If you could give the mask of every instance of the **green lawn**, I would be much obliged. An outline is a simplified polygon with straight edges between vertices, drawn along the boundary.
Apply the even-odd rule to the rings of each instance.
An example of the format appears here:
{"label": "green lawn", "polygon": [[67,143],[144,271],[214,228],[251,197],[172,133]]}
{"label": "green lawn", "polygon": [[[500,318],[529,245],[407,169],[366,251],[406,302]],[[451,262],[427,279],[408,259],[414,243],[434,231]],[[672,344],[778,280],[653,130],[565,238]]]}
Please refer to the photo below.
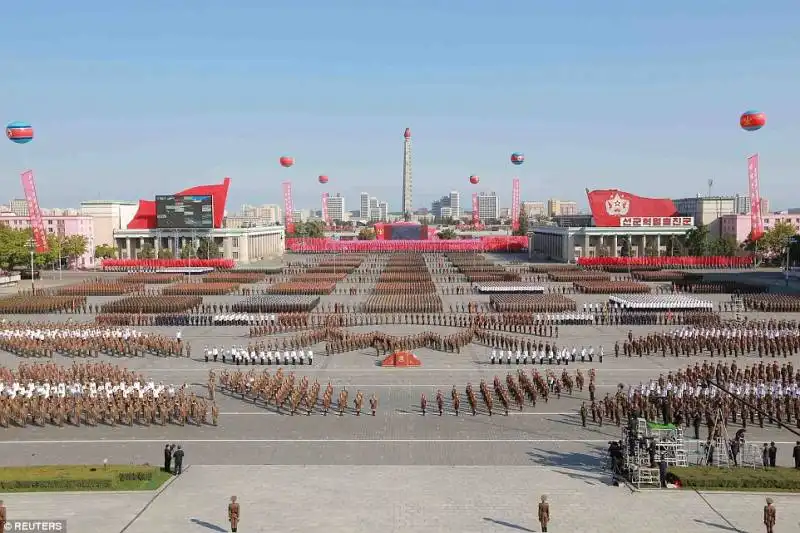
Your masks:
{"label": "green lawn", "polygon": [[674,467],[669,469],[669,473],[674,474],[681,481],[683,488],[703,490],[750,491],[783,491],[800,492],[800,469],[782,467],[774,468],[747,468],[739,467],[729,468],[707,467],[693,467],[682,468]]}
{"label": "green lawn", "polygon": [[159,468],[146,465],[68,465],[43,465],[27,467],[8,467],[0,468],[0,492],[56,492],[79,491],[130,491],[155,490],[170,478],[171,474],[163,472]]}

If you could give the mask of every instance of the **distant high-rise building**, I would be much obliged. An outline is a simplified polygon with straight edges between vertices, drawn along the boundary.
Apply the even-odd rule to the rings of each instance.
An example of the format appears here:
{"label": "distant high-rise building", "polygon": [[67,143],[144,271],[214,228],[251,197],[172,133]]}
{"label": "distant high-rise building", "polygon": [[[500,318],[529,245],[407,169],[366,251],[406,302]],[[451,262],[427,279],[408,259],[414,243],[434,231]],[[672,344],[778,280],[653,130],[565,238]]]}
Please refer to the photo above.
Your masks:
{"label": "distant high-rise building", "polygon": [[499,200],[495,192],[482,192],[477,195],[478,205],[478,212],[480,220],[484,222],[484,223],[490,220],[498,220],[500,217],[500,207]]}
{"label": "distant high-rise building", "polygon": [[771,213],[769,200],[767,198],[761,197],[761,213],[762,215]]}
{"label": "distant high-rise building", "polygon": [[388,202],[383,201],[379,203],[378,207],[380,212],[380,221],[387,222],[389,217],[389,211]]}
{"label": "distant high-rise building", "polygon": [[457,191],[451,191],[449,195],[451,214],[450,218],[457,219],[461,217],[462,213],[460,203],[460,193]]}
{"label": "distant high-rise building", "polygon": [[402,206],[402,211],[404,216],[409,216],[413,213],[412,184],[412,150],[411,133],[410,128],[406,128],[404,134],[403,167],[403,183]]}
{"label": "distant high-rise building", "polygon": [[241,206],[240,216],[246,218],[253,218],[268,224],[274,224],[282,220],[282,210],[278,205],[272,204],[267,204],[256,206],[245,204]]}
{"label": "distant high-rise building", "polygon": [[370,207],[370,201],[369,203],[370,198],[369,194],[365,192],[360,192],[360,219],[368,220],[370,215],[369,211]]}
{"label": "distant high-rise building", "polygon": [[527,217],[545,216],[547,213],[547,207],[545,203],[540,201],[524,201],[521,206],[523,211]]}
{"label": "distant high-rise building", "polygon": [[554,216],[570,216],[578,214],[578,206],[576,202],[572,201],[564,201],[552,198],[547,201],[547,216],[553,217]]}
{"label": "distant high-rise building", "polygon": [[331,221],[345,221],[345,198],[338,193],[336,195],[328,198],[328,213]]}
{"label": "distant high-rise building", "polygon": [[18,216],[30,216],[28,208],[28,202],[24,199],[12,199],[10,202],[10,207],[12,212]]}

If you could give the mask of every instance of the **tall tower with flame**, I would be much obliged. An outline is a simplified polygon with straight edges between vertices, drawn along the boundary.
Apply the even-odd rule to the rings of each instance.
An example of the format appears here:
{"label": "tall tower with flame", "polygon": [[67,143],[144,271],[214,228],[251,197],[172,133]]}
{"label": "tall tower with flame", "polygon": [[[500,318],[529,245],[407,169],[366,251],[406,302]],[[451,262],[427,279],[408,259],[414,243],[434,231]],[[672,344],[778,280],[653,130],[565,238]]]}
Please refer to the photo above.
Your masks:
{"label": "tall tower with flame", "polygon": [[412,199],[412,145],[410,128],[406,128],[404,134],[403,167],[403,183],[402,206],[402,210],[404,217],[409,218],[413,212]]}

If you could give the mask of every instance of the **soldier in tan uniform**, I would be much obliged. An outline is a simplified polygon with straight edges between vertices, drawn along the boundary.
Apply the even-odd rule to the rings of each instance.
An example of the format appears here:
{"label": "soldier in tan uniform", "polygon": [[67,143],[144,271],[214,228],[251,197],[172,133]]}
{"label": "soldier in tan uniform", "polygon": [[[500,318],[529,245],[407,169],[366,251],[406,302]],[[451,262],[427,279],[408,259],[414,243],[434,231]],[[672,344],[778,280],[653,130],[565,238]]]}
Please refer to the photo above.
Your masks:
{"label": "soldier in tan uniform", "polygon": [[763,511],[763,521],[766,528],[766,533],[773,533],[776,520],[776,509],[773,504],[773,500],[770,498],[766,498],[766,504]]}
{"label": "soldier in tan uniform", "polygon": [[1,499],[0,502],[0,532],[4,532],[6,528],[7,515],[6,506],[5,508],[4,503]]}
{"label": "soldier in tan uniform", "polygon": [[550,511],[549,504],[547,501],[547,496],[543,495],[541,498],[541,501],[538,506],[538,519],[540,523],[541,527],[543,533],[547,533],[548,529],[547,529],[550,518]]}
{"label": "soldier in tan uniform", "polygon": [[228,519],[231,525],[231,532],[236,533],[240,516],[240,506],[238,502],[236,496],[232,496],[230,502],[228,506]]}

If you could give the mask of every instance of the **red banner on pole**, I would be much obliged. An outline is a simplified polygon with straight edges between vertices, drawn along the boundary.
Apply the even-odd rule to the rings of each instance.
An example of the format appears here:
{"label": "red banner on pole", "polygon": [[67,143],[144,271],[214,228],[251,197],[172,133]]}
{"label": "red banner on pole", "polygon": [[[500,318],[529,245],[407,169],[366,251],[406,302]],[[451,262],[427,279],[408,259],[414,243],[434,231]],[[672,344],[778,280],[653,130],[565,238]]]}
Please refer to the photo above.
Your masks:
{"label": "red banner on pole", "polygon": [[[519,230],[520,201],[520,183],[519,178],[514,177],[512,184],[512,204],[511,208],[512,230],[515,231]],[[527,228],[523,228],[527,231]]]}
{"label": "red banner on pole", "polygon": [[322,195],[322,214],[325,225],[329,227],[331,225],[331,221],[328,209],[328,203],[329,193],[325,191]]}
{"label": "red banner on pole", "polygon": [[284,200],[284,209],[285,231],[287,235],[294,233],[293,210],[292,187],[291,182],[287,181],[282,183]]}
{"label": "red banner on pole", "polygon": [[472,197],[472,217],[473,225],[478,226],[480,222],[479,209],[478,194],[473,192]]}
{"label": "red banner on pole", "polygon": [[46,253],[49,249],[41,212],[38,202],[33,171],[29,170],[21,174],[21,180],[28,208],[30,224],[37,253]]}
{"label": "red banner on pole", "polygon": [[748,171],[749,193],[751,208],[751,227],[750,240],[757,240],[764,235],[763,219],[761,213],[760,183],[759,170],[759,154],[754,154],[748,158]]}

